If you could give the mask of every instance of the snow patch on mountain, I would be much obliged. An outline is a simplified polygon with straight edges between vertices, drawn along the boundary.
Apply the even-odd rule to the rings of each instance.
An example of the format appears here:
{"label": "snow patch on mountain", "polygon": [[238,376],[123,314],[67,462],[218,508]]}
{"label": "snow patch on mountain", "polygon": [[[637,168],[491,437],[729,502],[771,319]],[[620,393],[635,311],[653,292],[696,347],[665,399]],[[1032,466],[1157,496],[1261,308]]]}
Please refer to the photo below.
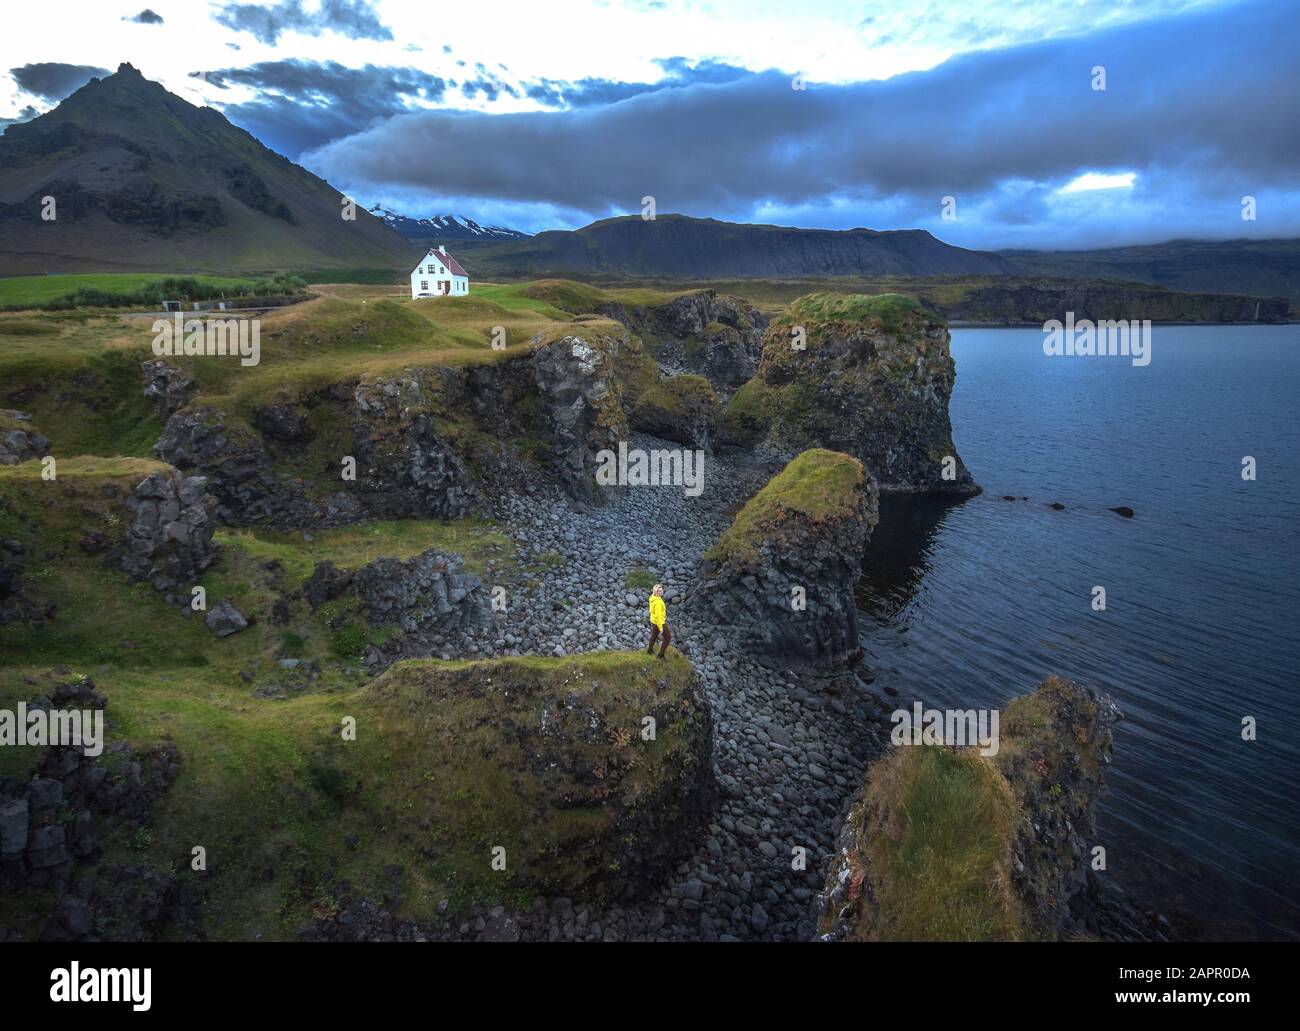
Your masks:
{"label": "snow patch on mountain", "polygon": [[515,239],[525,237],[529,234],[501,226],[484,226],[471,219],[452,214],[443,214],[419,219],[408,217],[376,204],[370,209],[370,213],[407,238],[419,240],[430,239],[444,240],[465,239]]}

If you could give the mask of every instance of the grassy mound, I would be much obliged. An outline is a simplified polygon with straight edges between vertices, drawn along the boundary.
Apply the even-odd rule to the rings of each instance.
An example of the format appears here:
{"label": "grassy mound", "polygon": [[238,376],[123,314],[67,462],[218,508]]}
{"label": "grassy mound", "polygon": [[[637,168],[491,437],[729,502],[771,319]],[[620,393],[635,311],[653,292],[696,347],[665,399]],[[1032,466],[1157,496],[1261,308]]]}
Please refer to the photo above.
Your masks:
{"label": "grassy mound", "polygon": [[[317,759],[345,785],[350,816],[367,824],[363,836],[425,853],[422,875],[479,898],[519,893],[634,893],[648,877],[661,872],[688,839],[707,795],[710,724],[692,665],[677,652],[663,662],[638,651],[590,653],[569,658],[522,658],[466,662],[406,661],[392,667],[357,698],[358,739],[332,742]],[[505,848],[505,870],[493,870],[493,849]],[[655,740],[643,740],[644,718],[655,719]]]}
{"label": "grassy mound", "polygon": [[682,374],[667,378],[643,393],[636,406],[654,407],[674,417],[685,417],[699,410],[720,409],[718,398],[709,381],[700,375]]}
{"label": "grassy mound", "polygon": [[858,833],[850,857],[850,898],[856,898],[869,877],[874,904],[861,904],[854,936],[859,940],[1020,940],[1026,933],[1018,901],[1011,887],[1011,837],[1017,815],[1009,786],[994,766],[974,752],[958,752],[939,747],[902,747],[873,766],[862,800],[850,816]]}
{"label": "grassy mound", "polygon": [[1102,788],[1117,713],[1108,700],[1075,683],[1054,676],[1002,708],[995,755],[983,756],[977,748],[901,745],[873,765],[845,826],[822,915],[823,930],[835,929],[851,940],[1057,940],[1069,932],[1070,899],[1081,889],[1081,867],[1096,832],[1094,809]]}
{"label": "grassy mound", "polygon": [[705,559],[745,565],[757,560],[760,546],[765,539],[780,535],[791,514],[798,514],[815,523],[840,519],[851,515],[860,500],[859,490],[866,476],[860,461],[842,453],[816,448],[801,453],[745,504],[732,523],[705,555]]}

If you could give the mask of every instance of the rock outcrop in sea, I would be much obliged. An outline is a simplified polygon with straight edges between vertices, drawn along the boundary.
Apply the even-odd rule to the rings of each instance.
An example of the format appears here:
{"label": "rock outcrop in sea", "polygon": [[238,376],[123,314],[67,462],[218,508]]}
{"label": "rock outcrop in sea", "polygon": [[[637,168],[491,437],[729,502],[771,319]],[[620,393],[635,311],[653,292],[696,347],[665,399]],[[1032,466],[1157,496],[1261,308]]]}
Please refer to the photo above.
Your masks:
{"label": "rock outcrop in sea", "polygon": [[844,824],[819,904],[823,937],[830,940],[954,939],[961,940],[1057,940],[1095,933],[1090,917],[1090,863],[1098,844],[1094,809],[1103,790],[1118,710],[1108,697],[1078,683],[1052,676],[1002,710],[997,754],[984,756],[975,747],[954,749],[943,745],[898,744],[869,769],[867,780]]}
{"label": "rock outcrop in sea", "polygon": [[788,455],[810,447],[822,447],[854,455],[872,472],[882,492],[973,494],[979,490],[954,447],[948,408],[956,374],[949,348],[950,336],[945,322],[911,298],[895,294],[874,296],[818,293],[799,298],[768,326],[757,374],[733,396],[727,410],[727,426],[734,440]]}

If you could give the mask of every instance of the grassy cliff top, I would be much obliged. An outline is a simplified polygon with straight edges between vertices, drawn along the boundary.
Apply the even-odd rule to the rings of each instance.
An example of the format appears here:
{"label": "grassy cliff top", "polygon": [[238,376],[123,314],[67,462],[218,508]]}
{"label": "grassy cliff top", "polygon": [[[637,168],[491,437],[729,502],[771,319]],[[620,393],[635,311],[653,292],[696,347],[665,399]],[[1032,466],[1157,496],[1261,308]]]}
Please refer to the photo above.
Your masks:
{"label": "grassy cliff top", "polygon": [[745,564],[757,559],[759,545],[766,538],[776,533],[793,512],[813,522],[836,520],[849,516],[859,503],[859,492],[866,475],[860,462],[849,455],[815,447],[801,453],[745,504],[731,525],[705,555],[707,559]]}
{"label": "grassy cliff top", "polygon": [[[45,480],[42,475],[44,467],[40,459],[33,459],[11,466],[0,466],[0,490],[9,485],[28,484],[49,484],[51,489],[70,481],[75,484],[97,486],[107,483],[113,483],[132,488],[152,472],[172,470],[168,464],[152,459],[132,457],[104,457],[90,454],[56,459],[55,480]],[[31,425],[19,422],[18,426],[28,427]]]}
{"label": "grassy cliff top", "polygon": [[855,846],[850,855],[850,896],[869,878],[874,902],[861,905],[853,936],[859,940],[1022,940],[1027,934],[1020,905],[1011,886],[1011,843],[1017,816],[1016,804],[1006,781],[993,764],[972,751],[957,751],[941,747],[903,746],[873,765],[864,793],[850,817],[855,823]]}
{"label": "grassy cliff top", "polygon": [[825,331],[847,324],[866,324],[866,328],[892,333],[929,325],[944,325],[944,319],[926,310],[915,297],[896,293],[874,294],[853,294],[818,292],[797,298],[772,324],[785,331],[796,325],[805,325],[810,339],[816,341]]}
{"label": "grassy cliff top", "polygon": [[[529,657],[466,661],[408,660],[392,666],[357,697],[358,740],[332,743],[317,761],[337,774],[361,814],[377,814],[376,832],[391,841],[423,842],[432,858],[427,874],[447,885],[489,895],[516,889],[582,891],[611,871],[611,834],[640,834],[627,819],[648,808],[664,804],[681,772],[692,764],[702,714],[695,709],[695,671],[687,659],[675,652],[663,661],[639,651],[590,653],[563,658]],[[492,849],[505,848],[506,871],[491,869]],[[654,740],[643,740],[643,719],[651,715],[657,720]]]}
{"label": "grassy cliff top", "polygon": [[859,903],[847,936],[852,940],[1028,940],[1055,936],[1051,912],[1061,901],[1048,890],[1035,900],[1020,895],[1012,876],[1018,837],[1032,828],[1036,842],[1028,850],[1035,860],[1067,869],[1072,860],[1068,843],[1049,836],[1078,822],[1099,793],[1102,779],[1099,757],[1110,749],[1109,721],[1100,719],[1099,701],[1078,684],[1050,675],[1031,693],[1014,699],[1001,711],[997,753],[986,757],[973,748],[902,744],[872,766],[865,785],[849,816],[854,841],[848,852],[850,899]]}

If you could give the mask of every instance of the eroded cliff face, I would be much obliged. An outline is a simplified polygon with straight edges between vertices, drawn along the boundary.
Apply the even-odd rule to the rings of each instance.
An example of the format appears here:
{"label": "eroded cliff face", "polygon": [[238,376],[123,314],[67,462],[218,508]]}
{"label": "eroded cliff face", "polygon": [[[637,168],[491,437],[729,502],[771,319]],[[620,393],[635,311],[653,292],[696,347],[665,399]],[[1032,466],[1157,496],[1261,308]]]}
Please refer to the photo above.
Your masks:
{"label": "eroded cliff face", "polygon": [[843,825],[819,906],[824,940],[894,940],[920,937],[971,940],[1056,940],[1093,934],[1097,930],[1089,871],[1098,841],[1095,817],[1119,712],[1108,697],[1075,682],[1049,676],[1031,694],[1015,699],[1001,713],[998,753],[987,757],[974,748],[900,744],[870,768],[868,778]]}
{"label": "eroded cliff face", "polygon": [[[573,499],[586,503],[596,498],[594,476],[598,452],[627,438],[627,415],[638,398],[658,380],[658,369],[637,338],[615,323],[597,319],[561,336],[535,338],[530,349],[475,363],[418,366],[344,380],[299,396],[285,396],[257,405],[246,419],[199,394],[170,415],[154,450],[176,468],[207,477],[222,523],[261,524],[286,528],[339,526],[363,519],[412,517],[455,519],[480,510],[504,450],[528,445],[541,467],[557,477]],[[153,361],[144,363],[147,396],[157,399],[164,384],[176,378]]]}
{"label": "eroded cliff face", "polygon": [[789,662],[831,667],[845,665],[860,655],[857,615],[852,589],[860,577],[863,552],[878,518],[878,492],[874,481],[854,457],[816,448],[798,456],[743,507],[732,525],[702,560],[686,603],[710,621],[740,628],[753,650]]}
{"label": "eroded cliff face", "polygon": [[[692,847],[718,803],[712,764],[713,721],[700,678],[687,659],[676,653],[663,661],[638,651],[590,653],[566,658],[514,658],[448,663],[412,660],[395,664],[365,689],[364,704],[375,731],[348,744],[331,743],[319,758],[343,764],[377,799],[375,834],[399,840],[425,840],[429,856],[468,887],[506,883],[526,892],[589,898],[638,896],[659,883]],[[484,861],[499,844],[499,864]],[[396,768],[390,759],[395,753],[408,758]],[[430,838],[431,824],[442,832]]]}
{"label": "eroded cliff face", "polygon": [[729,392],[750,378],[757,368],[767,316],[742,299],[719,295],[712,288],[683,293],[660,305],[637,306],[618,303],[605,303],[596,308],[600,313],[618,321],[640,336],[662,361],[702,375],[718,390]]}
{"label": "eroded cliff face", "polygon": [[732,399],[726,412],[730,438],[786,455],[814,446],[848,453],[861,461],[878,481],[881,492],[973,494],[979,490],[954,447],[948,408],[956,375],[946,324],[913,299],[899,295],[809,294],[790,305],[766,330],[758,372]]}

